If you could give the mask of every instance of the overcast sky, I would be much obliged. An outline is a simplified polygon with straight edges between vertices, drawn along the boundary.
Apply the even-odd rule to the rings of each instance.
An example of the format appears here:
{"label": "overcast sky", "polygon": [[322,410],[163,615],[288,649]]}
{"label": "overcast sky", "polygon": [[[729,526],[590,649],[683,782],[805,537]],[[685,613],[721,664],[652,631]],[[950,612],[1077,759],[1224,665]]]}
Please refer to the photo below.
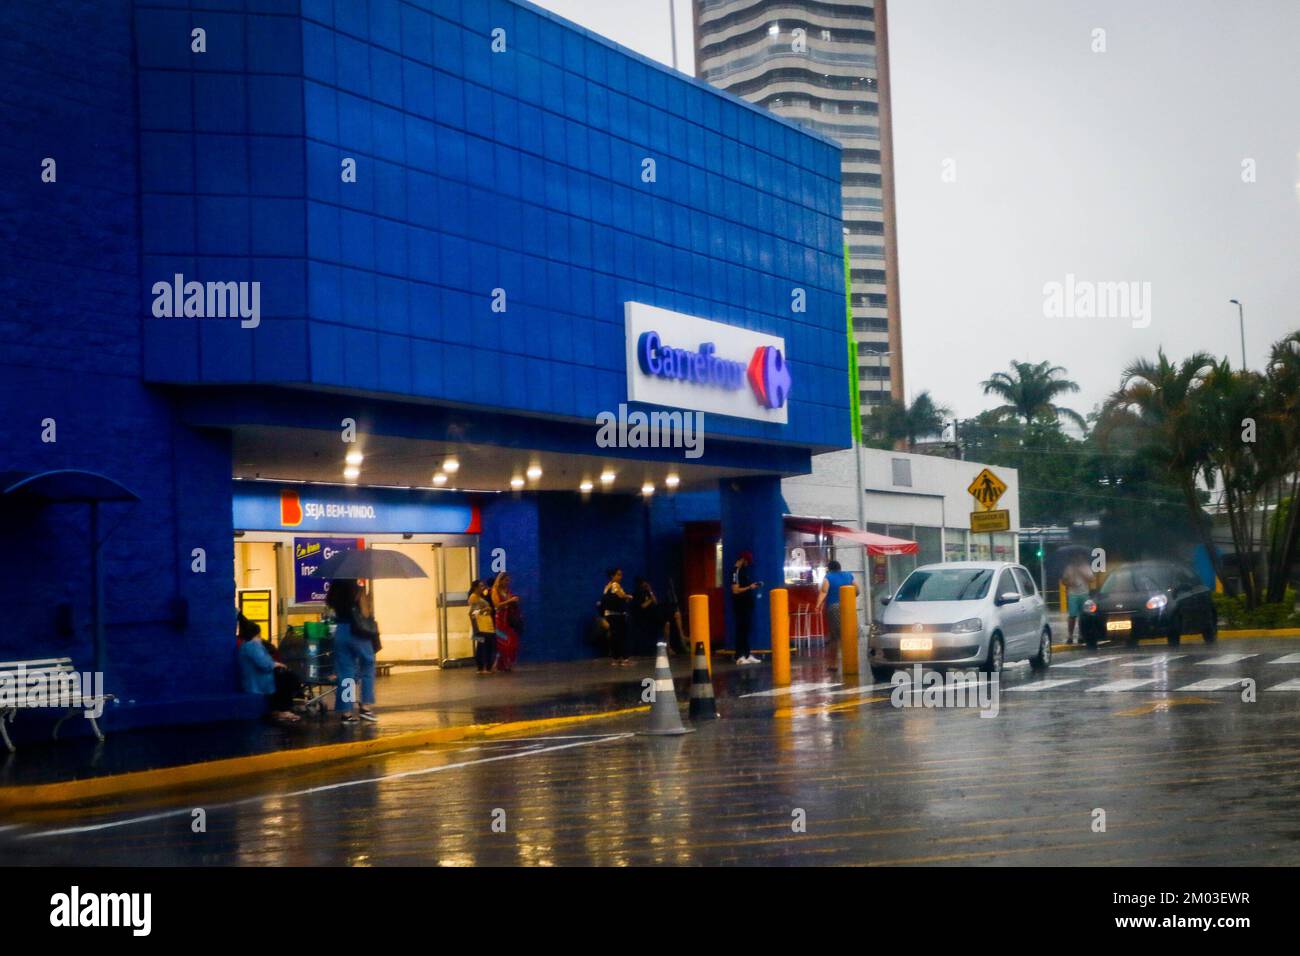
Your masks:
{"label": "overcast sky", "polygon": [[[1015,358],[1064,365],[1083,390],[1069,403],[1085,414],[1117,385],[1122,366],[1161,347],[1177,358],[1199,348],[1241,362],[1237,315],[1231,297],[1245,303],[1247,362],[1261,367],[1271,341],[1300,327],[1300,6],[1296,0],[995,0],[895,0],[889,5],[905,377],[909,395],[925,388],[965,417],[989,405],[977,383]],[[649,56],[669,62],[668,0],[544,0],[541,5]],[[1074,295],[1087,295],[1083,283],[1134,283],[1137,296],[1124,317],[1049,315],[1044,286],[1075,276]],[[689,2],[678,0],[679,57],[691,69]],[[1097,29],[1104,30],[1105,52],[1093,52]],[[1254,182],[1243,182],[1244,161],[1253,161]]]}

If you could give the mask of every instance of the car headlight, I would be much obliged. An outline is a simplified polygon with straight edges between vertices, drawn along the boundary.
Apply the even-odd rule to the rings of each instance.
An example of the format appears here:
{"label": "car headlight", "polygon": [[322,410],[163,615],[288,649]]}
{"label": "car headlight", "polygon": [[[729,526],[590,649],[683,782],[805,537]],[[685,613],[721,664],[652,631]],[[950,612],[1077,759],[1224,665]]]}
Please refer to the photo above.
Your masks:
{"label": "car headlight", "polygon": [[954,633],[972,633],[981,631],[983,628],[983,620],[977,617],[963,620],[952,625],[951,631]]}
{"label": "car headlight", "polygon": [[1082,608],[1085,613],[1096,613],[1098,606],[1095,600],[1089,598],[1083,603]]}
{"label": "car headlight", "polygon": [[1159,610],[1164,608],[1168,605],[1168,600],[1166,595],[1162,593],[1152,596],[1146,603],[1146,608],[1154,610]]}

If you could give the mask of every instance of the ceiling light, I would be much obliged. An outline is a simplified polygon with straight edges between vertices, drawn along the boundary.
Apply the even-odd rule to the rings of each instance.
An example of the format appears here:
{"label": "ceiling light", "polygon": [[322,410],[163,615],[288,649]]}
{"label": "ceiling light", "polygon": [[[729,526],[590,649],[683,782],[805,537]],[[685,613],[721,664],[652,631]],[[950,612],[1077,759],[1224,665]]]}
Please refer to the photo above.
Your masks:
{"label": "ceiling light", "polygon": [[642,485],[641,493],[646,496],[652,495],[655,491],[655,485],[651,482],[647,482]]}
{"label": "ceiling light", "polygon": [[364,458],[363,454],[359,451],[349,451],[345,456],[345,461],[347,465],[358,466],[363,462]]}
{"label": "ceiling light", "polygon": [[447,458],[442,467],[443,471],[449,474],[453,474],[457,472],[460,466],[458,459],[454,457]]}
{"label": "ceiling light", "polygon": [[680,477],[674,473],[666,476],[665,481],[666,486],[671,489],[674,489],[678,487],[680,483]]}
{"label": "ceiling light", "polygon": [[542,477],[543,471],[539,465],[530,465],[526,471],[526,475],[529,480],[535,481]]}
{"label": "ceiling light", "polygon": [[354,466],[349,466],[344,469],[343,474],[344,478],[348,480],[355,480],[359,477],[360,469]]}
{"label": "ceiling light", "polygon": [[616,476],[614,472],[606,469],[600,476],[600,480],[602,484],[609,484],[613,482]]}
{"label": "ceiling light", "polygon": [[434,484],[440,486],[445,485],[448,479],[446,474],[440,473],[435,473],[432,480]]}
{"label": "ceiling light", "polygon": [[583,480],[579,486],[579,490],[584,493],[588,493],[592,491],[594,486],[590,480]]}
{"label": "ceiling light", "polygon": [[524,478],[516,476],[511,479],[510,484],[512,488],[519,489],[523,487],[525,483]]}

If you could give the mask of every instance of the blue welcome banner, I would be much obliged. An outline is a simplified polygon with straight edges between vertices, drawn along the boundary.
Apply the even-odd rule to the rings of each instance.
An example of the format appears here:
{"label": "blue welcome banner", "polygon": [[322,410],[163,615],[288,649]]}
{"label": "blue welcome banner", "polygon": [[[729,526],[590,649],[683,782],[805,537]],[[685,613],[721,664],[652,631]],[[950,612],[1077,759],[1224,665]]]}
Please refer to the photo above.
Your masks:
{"label": "blue welcome banner", "polygon": [[455,534],[480,532],[478,506],[463,493],[320,485],[295,485],[256,481],[236,481],[233,492],[233,528],[237,530],[289,531],[313,533],[438,533]]}

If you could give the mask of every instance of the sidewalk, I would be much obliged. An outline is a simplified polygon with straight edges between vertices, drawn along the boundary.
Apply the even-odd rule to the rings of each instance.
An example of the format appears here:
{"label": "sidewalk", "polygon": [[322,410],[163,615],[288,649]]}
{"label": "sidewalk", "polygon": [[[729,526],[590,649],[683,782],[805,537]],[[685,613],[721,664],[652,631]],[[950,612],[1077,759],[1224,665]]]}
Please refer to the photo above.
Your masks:
{"label": "sidewalk", "polygon": [[[631,668],[612,668],[606,660],[523,664],[514,673],[478,677],[472,668],[399,667],[377,681],[377,724],[342,725],[333,714],[324,719],[309,717],[287,726],[260,720],[227,722],[110,732],[102,743],[88,737],[25,743],[12,755],[0,754],[0,810],[16,801],[12,788],[41,787],[41,792],[55,792],[49,785],[252,758],[246,763],[229,763],[232,773],[258,772],[275,764],[286,766],[380,751],[387,740],[399,747],[508,732],[513,724],[529,732],[632,711],[641,707],[642,679],[654,676],[654,658],[637,658]],[[714,659],[715,686],[720,690],[736,686],[745,691],[770,685],[770,666],[739,668],[725,656]],[[671,657],[679,702],[688,699],[691,669],[688,658]],[[165,786],[171,777],[164,773],[141,779]],[[107,782],[95,791],[111,788]]]}

